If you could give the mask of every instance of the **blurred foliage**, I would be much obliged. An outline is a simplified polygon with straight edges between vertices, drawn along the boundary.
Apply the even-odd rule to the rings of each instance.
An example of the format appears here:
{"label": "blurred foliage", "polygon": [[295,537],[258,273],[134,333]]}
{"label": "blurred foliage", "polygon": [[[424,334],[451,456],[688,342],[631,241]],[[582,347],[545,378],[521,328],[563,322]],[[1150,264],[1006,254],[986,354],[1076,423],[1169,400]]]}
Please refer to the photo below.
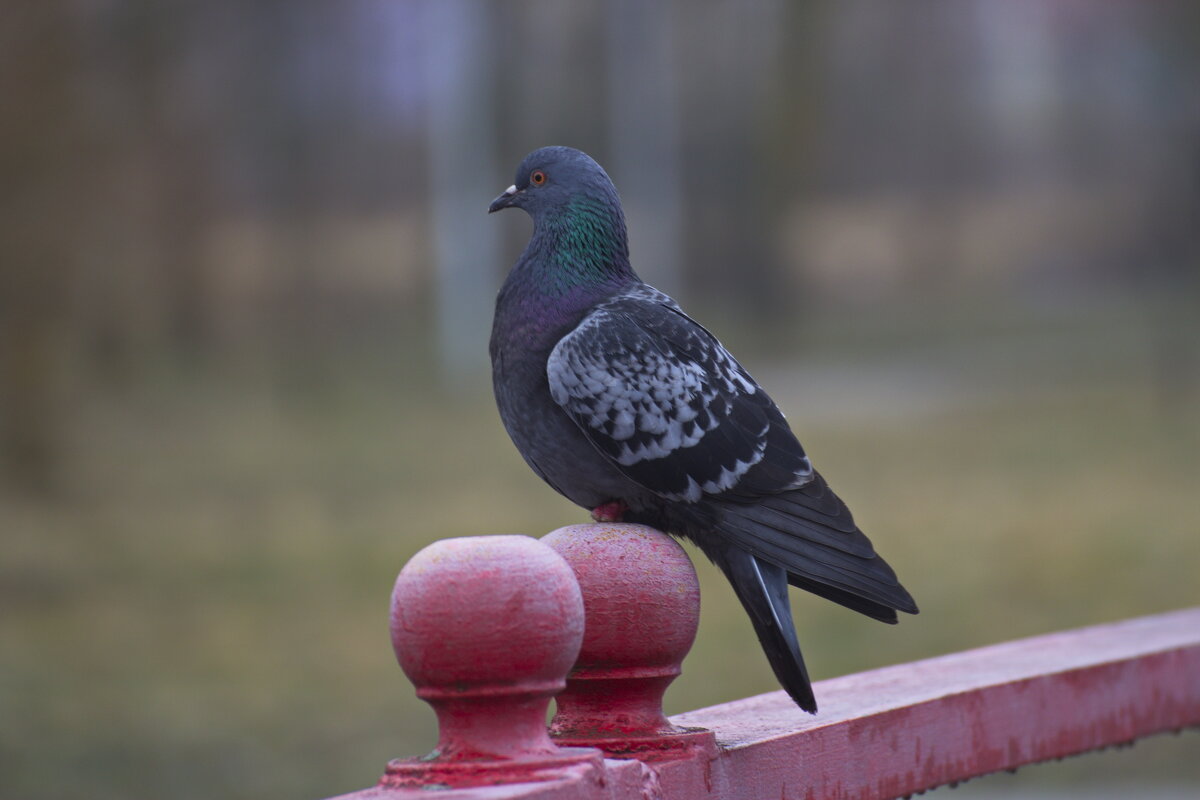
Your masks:
{"label": "blurred foliage", "polygon": [[[0,797],[63,797],[85,782],[93,797],[317,797],[368,784],[390,757],[431,748],[434,722],[396,670],[386,637],[386,600],[396,571],[414,551],[440,537],[512,532],[538,535],[583,516],[536,481],[507,441],[491,406],[484,363],[487,301],[528,232],[527,220],[482,214],[524,152],[546,143],[572,143],[596,155],[626,191],[635,266],[673,292],[738,353],[783,406],[810,452],[916,595],[923,614],[889,629],[803,595],[795,615],[812,669],[820,678],[1019,636],[1196,604],[1200,469],[1200,120],[1196,82],[1200,21],[1194,2],[975,0],[666,3],[666,12],[638,16],[634,3],[428,1],[14,0],[0,10],[0,638]],[[775,686],[726,584],[700,564],[705,599],[700,639],[668,701],[675,712]],[[1090,785],[1120,780],[1200,785],[1191,736],[1064,764],[1060,779]],[[618,128],[632,119],[656,139],[644,155]],[[658,70],[643,92],[623,59]],[[455,271],[467,240],[484,254]],[[446,218],[445,198],[479,212]]]}

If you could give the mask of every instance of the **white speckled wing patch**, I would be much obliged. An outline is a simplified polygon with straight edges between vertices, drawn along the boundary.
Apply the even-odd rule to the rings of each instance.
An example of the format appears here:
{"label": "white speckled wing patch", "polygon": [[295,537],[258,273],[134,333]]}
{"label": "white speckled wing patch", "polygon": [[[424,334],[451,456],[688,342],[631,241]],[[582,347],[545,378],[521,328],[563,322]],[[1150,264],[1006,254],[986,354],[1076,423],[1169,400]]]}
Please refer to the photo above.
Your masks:
{"label": "white speckled wing patch", "polygon": [[784,471],[784,481],[772,491],[806,482],[812,468],[772,402],[716,339],[680,311],[667,296],[645,287],[599,305],[553,349],[546,368],[552,398],[576,421],[592,443],[630,477],[665,498],[692,502],[733,489],[771,452],[776,463],[770,472]]}

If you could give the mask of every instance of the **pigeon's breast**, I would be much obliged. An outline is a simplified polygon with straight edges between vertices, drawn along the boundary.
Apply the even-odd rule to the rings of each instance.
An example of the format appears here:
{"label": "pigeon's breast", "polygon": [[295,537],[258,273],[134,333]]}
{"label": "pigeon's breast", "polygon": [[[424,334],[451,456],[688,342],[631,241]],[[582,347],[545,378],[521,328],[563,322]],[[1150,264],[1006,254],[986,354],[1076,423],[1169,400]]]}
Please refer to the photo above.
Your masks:
{"label": "pigeon's breast", "polygon": [[547,351],[533,350],[511,342],[507,345],[493,341],[492,353],[494,391],[501,419],[510,437],[526,462],[541,478],[574,503],[590,509],[618,498],[630,503],[646,491],[622,474],[588,441],[574,421],[556,404],[550,394],[546,370]]}

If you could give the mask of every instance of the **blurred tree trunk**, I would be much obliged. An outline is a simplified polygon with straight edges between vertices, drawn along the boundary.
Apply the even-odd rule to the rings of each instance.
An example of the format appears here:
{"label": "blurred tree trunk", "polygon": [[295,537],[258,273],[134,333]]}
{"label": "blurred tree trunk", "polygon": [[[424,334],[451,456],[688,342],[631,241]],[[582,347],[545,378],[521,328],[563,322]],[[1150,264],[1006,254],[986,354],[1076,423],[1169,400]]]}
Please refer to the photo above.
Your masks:
{"label": "blurred tree trunk", "polygon": [[[722,307],[767,323],[788,307],[778,255],[770,234],[781,210],[767,187],[776,182],[768,178],[786,166],[764,161],[762,143],[755,138],[769,112],[769,81],[764,78],[775,66],[783,41],[780,0],[756,0],[744,4],[682,5],[675,9],[692,70],[688,77],[684,127],[690,132],[684,138],[685,162],[693,166],[684,177],[688,202],[687,262],[698,296],[720,298]],[[731,202],[731,194],[742,199]]]}
{"label": "blurred tree trunk", "polygon": [[679,98],[674,23],[669,4],[636,0],[614,0],[606,4],[607,24],[608,127],[611,153],[610,169],[620,189],[629,229],[631,258],[643,278],[669,293],[679,296],[683,281],[681,270],[681,234],[682,220],[679,139]]}
{"label": "blurred tree trunk", "polygon": [[149,176],[149,209],[142,224],[161,283],[157,291],[161,323],[152,333],[158,344],[168,344],[185,353],[197,354],[211,347],[215,334],[213,300],[204,255],[204,241],[214,214],[215,178],[210,116],[195,86],[185,79],[189,51],[210,32],[208,23],[216,4],[195,4],[154,0],[139,0],[128,5],[133,29],[123,40],[131,43],[128,80],[136,96],[134,104],[139,122],[129,138],[146,159]]}
{"label": "blurred tree trunk", "polygon": [[492,265],[500,263],[499,230],[494,221],[481,219],[486,203],[508,184],[494,174],[492,146],[495,125],[490,100],[493,85],[486,65],[492,62],[491,37],[492,5],[484,0],[442,0],[427,7],[430,38],[426,52],[428,74],[431,81],[428,137],[432,172],[429,181],[436,271],[438,353],[443,377],[453,388],[486,373],[486,354],[495,288],[480,276]]}
{"label": "blurred tree trunk", "polygon": [[15,484],[28,491],[51,491],[58,481],[59,435],[65,414],[62,378],[72,329],[68,303],[74,255],[72,230],[78,223],[82,190],[88,171],[83,131],[73,96],[77,46],[70,3],[59,0],[32,0],[7,5],[0,28],[0,129],[3,194],[0,199],[0,462]]}
{"label": "blurred tree trunk", "polygon": [[1190,426],[1200,423],[1197,401],[1200,397],[1200,89],[1193,80],[1200,69],[1200,7],[1193,3],[1175,7],[1158,24],[1166,26],[1168,46],[1161,49],[1163,83],[1159,87],[1160,114],[1168,120],[1168,143],[1155,163],[1157,195],[1150,208],[1146,228],[1157,233],[1157,268],[1151,276],[1164,299],[1155,308],[1155,343],[1154,362],[1158,399],[1165,420],[1185,419]]}
{"label": "blurred tree trunk", "polygon": [[766,96],[762,151],[766,154],[761,183],[767,209],[763,223],[767,230],[778,234],[772,249],[776,271],[771,283],[784,307],[779,309],[777,321],[788,327],[781,341],[795,342],[806,319],[806,264],[795,264],[795,254],[785,252],[795,240],[785,229],[795,204],[804,204],[817,194],[820,174],[818,167],[819,145],[826,109],[823,104],[822,82],[828,62],[826,28],[831,11],[828,3],[785,3],[776,27],[784,32],[774,68],[769,70],[762,89]]}

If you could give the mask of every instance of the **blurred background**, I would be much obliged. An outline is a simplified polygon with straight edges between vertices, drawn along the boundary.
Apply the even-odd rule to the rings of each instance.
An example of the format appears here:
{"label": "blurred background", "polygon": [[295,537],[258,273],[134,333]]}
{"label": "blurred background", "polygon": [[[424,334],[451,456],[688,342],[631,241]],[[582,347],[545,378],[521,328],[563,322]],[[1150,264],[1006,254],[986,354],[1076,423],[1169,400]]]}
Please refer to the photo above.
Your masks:
{"label": "blurred background", "polygon": [[[816,462],[917,598],[923,614],[886,627],[805,594],[793,602],[810,667],[818,679],[1023,636],[1197,604],[1200,585],[1200,6],[1181,0],[914,0],[910,2],[601,2],[109,0],[12,0],[0,10],[0,794],[0,798],[143,797],[315,798],[372,784],[389,758],[432,749],[435,723],[393,662],[385,619],[392,579],[412,553],[440,537],[519,532],[536,536],[586,517],[529,473],[506,438],[492,405],[486,349],[493,295],[531,230],[524,214],[484,214],[525,153],[546,143],[580,146],[606,166],[626,202],[635,266],[723,339],[779,402]],[[1191,733],[976,782],[956,793],[1048,791],[1093,797],[1101,785],[1125,794],[1200,793],[1199,738]],[[699,557],[705,599],[699,641],[667,701],[676,712],[777,688],[731,590]]]}

